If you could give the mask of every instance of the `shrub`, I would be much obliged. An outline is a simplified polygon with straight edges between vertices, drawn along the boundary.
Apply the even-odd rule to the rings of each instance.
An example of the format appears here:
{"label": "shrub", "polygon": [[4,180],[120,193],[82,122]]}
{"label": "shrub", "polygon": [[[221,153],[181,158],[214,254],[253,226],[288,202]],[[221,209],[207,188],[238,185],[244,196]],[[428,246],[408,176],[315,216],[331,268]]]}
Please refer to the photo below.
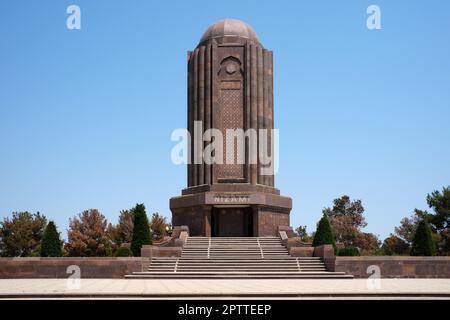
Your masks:
{"label": "shrub", "polygon": [[134,256],[141,256],[141,247],[144,245],[148,245],[152,243],[149,225],[148,219],[146,213],[144,204],[137,204],[133,211],[134,211],[133,236],[132,234],[131,250]]}
{"label": "shrub", "polygon": [[312,245],[314,247],[327,244],[331,244],[333,247],[336,252],[336,246],[334,237],[332,233],[331,226],[328,218],[326,214],[324,214],[320,221],[319,221]]}
{"label": "shrub", "polygon": [[117,257],[129,257],[133,256],[133,254],[129,247],[120,247],[116,250],[115,255]]}
{"label": "shrub", "polygon": [[346,248],[339,249],[337,255],[340,256],[360,256],[360,252],[358,248],[356,247],[344,247]]}
{"label": "shrub", "polygon": [[44,231],[40,249],[40,256],[45,257],[58,257],[62,256],[62,243],[60,239],[60,236],[53,221],[50,221]]}
{"label": "shrub", "polygon": [[427,221],[421,220],[418,224],[413,240],[411,251],[411,256],[432,256],[436,255],[436,247],[433,238],[431,229]]}

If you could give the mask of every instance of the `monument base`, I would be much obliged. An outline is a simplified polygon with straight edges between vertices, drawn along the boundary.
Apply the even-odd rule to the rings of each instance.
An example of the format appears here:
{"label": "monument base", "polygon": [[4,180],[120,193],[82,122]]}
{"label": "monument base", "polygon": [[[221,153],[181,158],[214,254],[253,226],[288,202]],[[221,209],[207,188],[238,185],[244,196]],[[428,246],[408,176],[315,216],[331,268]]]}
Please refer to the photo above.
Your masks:
{"label": "monument base", "polygon": [[239,184],[218,184],[216,185],[204,185],[183,189],[182,196],[170,198],[170,208],[172,212],[172,226],[188,225],[191,236],[215,236],[230,237],[263,236],[277,236],[278,226],[289,226],[289,216],[292,206],[291,198],[280,196],[278,189],[261,185]]}

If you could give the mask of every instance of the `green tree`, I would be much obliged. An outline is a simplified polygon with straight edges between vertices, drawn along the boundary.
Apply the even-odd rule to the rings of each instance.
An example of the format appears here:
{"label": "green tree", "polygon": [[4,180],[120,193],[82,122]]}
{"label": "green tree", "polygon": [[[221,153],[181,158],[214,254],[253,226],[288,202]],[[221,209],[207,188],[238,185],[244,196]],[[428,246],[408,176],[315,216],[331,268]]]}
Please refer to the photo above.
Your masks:
{"label": "green tree", "polygon": [[11,219],[5,218],[0,224],[0,255],[7,257],[25,257],[39,254],[39,248],[44,230],[47,223],[46,217],[38,212],[35,215],[28,212],[13,212]]}
{"label": "green tree", "polygon": [[432,231],[432,235],[436,248],[438,254],[443,255],[450,255],[450,187],[445,187],[440,191],[434,191],[426,197],[427,205],[432,209],[431,213],[425,210],[414,209],[414,213],[411,217],[401,219],[400,226],[395,228],[395,234],[410,245],[411,245],[417,228],[420,221],[424,220],[428,222]]}
{"label": "green tree", "polygon": [[392,234],[389,237],[384,240],[382,247],[383,253],[387,255],[404,255],[409,253],[410,248],[409,244],[399,237]]}
{"label": "green tree", "polygon": [[403,218],[400,222],[400,226],[395,228],[395,235],[399,238],[405,242],[410,246],[411,246],[414,236],[415,232],[420,221],[426,218],[427,213],[417,209],[415,209],[414,214],[409,217]]}
{"label": "green tree", "polygon": [[323,211],[329,218],[333,234],[337,242],[344,244],[345,247],[359,247],[363,253],[373,254],[379,251],[380,241],[376,235],[369,233],[365,233],[361,230],[368,225],[363,214],[364,210],[361,200],[351,200],[349,196],[344,195],[341,197],[333,200],[333,206],[324,209]]}
{"label": "green tree", "polygon": [[57,231],[57,229],[53,221],[50,221],[44,231],[41,244],[40,251],[40,255],[43,257],[58,257],[62,256],[62,242],[60,239],[60,235]]}
{"label": "green tree", "polygon": [[68,241],[65,246],[67,252],[69,256],[83,257],[86,256],[112,256],[112,245],[111,240],[107,232],[107,227],[108,223],[105,217],[96,209],[90,209],[84,211],[72,219],[70,218],[68,236]]}
{"label": "green tree", "polygon": [[152,214],[152,218],[150,224],[151,229],[151,233],[154,239],[160,240],[163,239],[166,233],[166,228],[168,225],[165,217],[164,217],[160,215],[157,212]]}
{"label": "green tree", "polygon": [[324,208],[323,213],[327,215],[330,221],[332,228],[332,230],[337,242],[342,243],[346,246],[358,246],[357,240],[362,228],[364,228],[367,224],[363,215],[364,211],[364,207],[362,205],[361,200],[357,200],[351,201],[350,197],[346,195],[333,200],[333,208]]}
{"label": "green tree", "polygon": [[411,255],[416,256],[432,256],[436,255],[436,249],[435,244],[433,240],[431,228],[426,220],[421,220],[418,225],[414,236],[411,251]]}
{"label": "green tree", "polygon": [[330,222],[326,214],[324,214],[322,218],[320,220],[318,224],[317,228],[312,245],[314,247],[327,244],[331,244],[336,252],[336,246],[334,237],[332,231],[331,227]]}
{"label": "green tree", "polygon": [[308,238],[307,227],[305,226],[299,226],[299,227],[295,229],[295,235],[299,237],[301,241],[306,241]]}
{"label": "green tree", "polygon": [[148,219],[146,213],[144,204],[137,204],[135,208],[133,209],[134,213],[134,225],[131,246],[130,248],[134,256],[141,256],[141,247],[144,245],[148,245],[152,243],[149,225]]}
{"label": "green tree", "polygon": [[446,255],[450,255],[450,186],[442,188],[442,192],[438,191],[434,191],[430,194],[428,194],[426,200],[429,207],[433,210],[434,214],[428,214],[428,220],[433,228],[433,231],[437,233],[440,237],[439,250],[441,254]]}
{"label": "green tree", "polygon": [[134,217],[133,209],[123,210],[120,212],[118,224],[116,225],[108,224],[108,233],[115,247],[119,247],[123,244],[127,243],[131,243],[132,239],[133,229],[133,223]]}

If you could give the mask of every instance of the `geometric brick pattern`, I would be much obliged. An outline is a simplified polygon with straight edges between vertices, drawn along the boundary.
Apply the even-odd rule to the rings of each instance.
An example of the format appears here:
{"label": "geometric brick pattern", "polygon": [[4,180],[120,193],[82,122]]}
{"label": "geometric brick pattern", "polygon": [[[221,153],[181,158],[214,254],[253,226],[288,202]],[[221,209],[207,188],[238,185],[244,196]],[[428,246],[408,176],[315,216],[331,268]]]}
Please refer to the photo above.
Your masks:
{"label": "geometric brick pattern", "polygon": [[244,126],[243,100],[242,89],[222,89],[220,92],[220,98],[219,102],[221,106],[221,129],[223,136],[223,148],[224,164],[218,166],[218,178],[227,179],[244,179],[244,164],[237,164],[237,158],[238,146],[236,140],[234,144],[234,155],[233,164],[226,164],[227,159],[226,154],[226,129],[242,129]]}

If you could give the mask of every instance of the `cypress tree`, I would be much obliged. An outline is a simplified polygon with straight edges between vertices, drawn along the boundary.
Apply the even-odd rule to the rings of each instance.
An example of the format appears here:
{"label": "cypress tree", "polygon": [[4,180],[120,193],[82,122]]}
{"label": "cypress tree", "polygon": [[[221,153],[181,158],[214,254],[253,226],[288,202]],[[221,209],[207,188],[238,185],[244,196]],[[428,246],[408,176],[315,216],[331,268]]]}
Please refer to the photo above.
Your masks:
{"label": "cypress tree", "polygon": [[435,244],[433,240],[432,233],[431,229],[427,221],[421,220],[418,225],[413,239],[411,251],[411,256],[432,256],[436,255],[436,248]]}
{"label": "cypress tree", "polygon": [[144,245],[148,245],[152,243],[148,219],[146,213],[144,204],[137,204],[135,208],[133,209],[134,213],[134,224],[133,231],[132,240],[130,248],[134,256],[141,256],[141,247]]}
{"label": "cypress tree", "polygon": [[60,239],[60,236],[53,221],[50,221],[44,231],[43,236],[41,243],[40,253],[41,257],[62,257],[62,243]]}
{"label": "cypress tree", "polygon": [[336,246],[330,223],[328,218],[326,214],[325,213],[321,219],[320,219],[314,238],[312,245],[314,247],[327,244],[331,244],[335,250],[336,252]]}

